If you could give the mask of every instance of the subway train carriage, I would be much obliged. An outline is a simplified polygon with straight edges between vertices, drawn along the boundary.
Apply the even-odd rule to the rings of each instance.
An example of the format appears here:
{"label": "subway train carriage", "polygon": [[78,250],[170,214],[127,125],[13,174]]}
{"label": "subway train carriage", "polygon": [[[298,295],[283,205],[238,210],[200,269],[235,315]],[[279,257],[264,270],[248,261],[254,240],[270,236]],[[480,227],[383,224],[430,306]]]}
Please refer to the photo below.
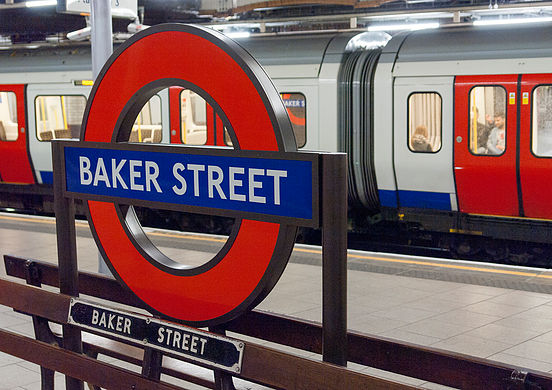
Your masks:
{"label": "subway train carriage", "polygon": [[[347,152],[348,156],[351,229],[371,237],[409,244],[423,243],[450,250],[459,256],[522,263],[537,262],[548,267],[552,241],[552,102],[552,32],[549,25],[510,28],[488,27],[456,27],[401,33],[390,39],[364,32],[328,32],[252,37],[238,41],[262,64],[280,93],[294,128],[298,149]],[[90,88],[90,48],[85,45],[62,45],[0,51],[0,167],[1,189],[0,206],[47,209],[52,173],[49,140],[77,136]],[[231,142],[217,113],[194,91],[172,86],[152,97],[137,118],[128,142],[156,142],[231,147]]]}

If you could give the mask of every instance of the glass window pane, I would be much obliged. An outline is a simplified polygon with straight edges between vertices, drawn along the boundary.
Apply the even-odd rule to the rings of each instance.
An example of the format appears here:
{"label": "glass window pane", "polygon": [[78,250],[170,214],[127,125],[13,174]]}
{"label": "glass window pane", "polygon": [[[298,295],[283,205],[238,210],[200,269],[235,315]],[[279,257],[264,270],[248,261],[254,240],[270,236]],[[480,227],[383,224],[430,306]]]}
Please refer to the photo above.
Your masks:
{"label": "glass window pane", "polygon": [[204,145],[207,141],[207,102],[199,95],[191,90],[185,89],[180,93],[181,109],[181,139],[184,144],[195,145]]}
{"label": "glass window pane", "polygon": [[16,94],[13,92],[0,92],[0,141],[16,141],[18,137],[17,105],[16,98]]}
{"label": "glass window pane", "polygon": [[469,148],[472,153],[478,155],[500,155],[505,152],[506,144],[506,90],[500,86],[478,86],[471,89],[469,97],[470,106],[469,127]]}
{"label": "glass window pane", "polygon": [[532,152],[537,156],[544,156],[548,157],[552,156],[552,86],[548,85],[543,85],[534,89],[533,94],[532,128]]}
{"label": "glass window pane", "polygon": [[129,138],[129,142],[142,143],[160,143],[162,139],[161,98],[157,95],[153,95],[150,99],[143,107],[136,119]]}
{"label": "glass window pane", "polygon": [[289,117],[292,124],[293,130],[298,148],[304,147],[306,143],[306,101],[305,96],[301,93],[282,93],[281,96]]}
{"label": "glass window pane", "polygon": [[47,95],[36,97],[35,102],[36,132],[37,138],[41,141],[48,141],[53,139],[66,138],[78,138],[80,135],[80,129],[86,104],[86,97],[78,95]]}
{"label": "glass window pane", "polygon": [[440,150],[441,146],[442,118],[442,101],[441,97],[438,93],[430,92],[414,93],[409,96],[408,103],[408,145],[410,150],[416,152],[434,153]]}
{"label": "glass window pane", "polygon": [[224,132],[224,143],[228,146],[233,146],[233,144],[230,136],[228,132],[225,127]]}

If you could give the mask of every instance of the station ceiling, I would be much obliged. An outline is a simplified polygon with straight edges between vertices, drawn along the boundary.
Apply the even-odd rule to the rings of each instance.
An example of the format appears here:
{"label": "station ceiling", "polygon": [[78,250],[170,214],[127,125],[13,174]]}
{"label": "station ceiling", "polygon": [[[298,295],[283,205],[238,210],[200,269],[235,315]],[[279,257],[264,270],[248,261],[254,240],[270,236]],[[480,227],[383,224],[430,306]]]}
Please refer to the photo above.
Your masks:
{"label": "station ceiling", "polygon": [[[138,22],[148,26],[168,22],[196,23],[213,26],[225,31],[246,31],[250,33],[278,33],[290,31],[333,29],[366,28],[387,23],[414,23],[437,22],[441,24],[468,24],[477,20],[523,18],[552,18],[552,3],[545,1],[493,0],[270,0],[266,1],[250,0],[138,0]],[[58,13],[53,0],[0,0],[0,44],[13,44],[45,41],[64,40],[68,32],[78,30],[88,26],[85,16]],[[129,19],[113,18],[113,32],[129,33]],[[42,2],[42,6],[28,6]]]}

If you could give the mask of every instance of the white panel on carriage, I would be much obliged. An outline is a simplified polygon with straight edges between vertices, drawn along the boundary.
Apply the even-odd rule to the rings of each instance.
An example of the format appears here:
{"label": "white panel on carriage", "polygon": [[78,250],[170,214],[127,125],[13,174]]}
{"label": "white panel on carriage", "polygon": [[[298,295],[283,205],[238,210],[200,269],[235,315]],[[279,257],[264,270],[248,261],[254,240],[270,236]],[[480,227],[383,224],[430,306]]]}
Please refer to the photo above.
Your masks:
{"label": "white panel on carriage", "polygon": [[298,34],[285,37],[260,37],[253,37],[237,40],[243,47],[252,54],[255,59],[266,69],[268,74],[273,78],[282,77],[292,78],[299,77],[305,78],[318,77],[319,72],[325,51],[329,43],[335,34],[329,34],[324,33],[312,35]]}
{"label": "white panel on carriage", "polygon": [[397,77],[434,76],[467,75],[516,74],[545,73],[550,73],[550,64],[552,57],[520,59],[515,58],[480,60],[421,62],[396,63],[394,70],[393,75]]}
{"label": "white panel on carriage", "polygon": [[510,26],[464,27],[443,28],[436,30],[421,30],[410,33],[400,48],[397,62],[442,61],[487,60],[492,59],[513,58],[524,59],[529,58],[552,57],[552,48],[549,43],[552,39],[552,30],[548,24],[518,25],[513,30]]}
{"label": "white panel on carriage", "polygon": [[374,95],[378,97],[374,101],[374,127],[373,131],[374,149],[374,162],[380,202],[382,206],[396,207],[396,189],[395,174],[393,168],[393,80],[391,76],[391,72],[393,64],[389,61],[384,63],[380,63],[376,70],[374,80]]}
{"label": "white panel on carriage", "polygon": [[409,32],[398,50],[398,55],[394,72],[395,77],[485,74],[503,74],[549,72],[549,62],[552,57],[552,48],[549,43],[552,39],[552,31],[548,25],[520,25],[513,29],[508,26],[468,27],[455,27]]}
{"label": "white panel on carriage", "polygon": [[453,170],[453,77],[420,77],[418,78],[396,78],[394,88],[394,135],[393,139],[394,153],[394,163],[400,206],[448,210],[452,210],[456,205],[451,203],[451,194],[455,194]]}
{"label": "white panel on carriage", "polygon": [[76,79],[91,79],[91,74],[90,65],[91,61],[90,56],[90,49],[89,45],[75,45],[67,48],[53,47],[42,47],[34,49],[19,49],[0,51],[0,83],[10,83],[8,84],[69,82]]}
{"label": "white panel on carriage", "polygon": [[396,35],[383,47],[376,70],[374,78],[374,96],[377,96],[373,103],[374,123],[373,135],[374,143],[374,164],[380,204],[387,207],[397,207],[397,191],[395,173],[393,166],[393,79],[392,75],[397,57],[397,53],[408,33],[404,32]]}

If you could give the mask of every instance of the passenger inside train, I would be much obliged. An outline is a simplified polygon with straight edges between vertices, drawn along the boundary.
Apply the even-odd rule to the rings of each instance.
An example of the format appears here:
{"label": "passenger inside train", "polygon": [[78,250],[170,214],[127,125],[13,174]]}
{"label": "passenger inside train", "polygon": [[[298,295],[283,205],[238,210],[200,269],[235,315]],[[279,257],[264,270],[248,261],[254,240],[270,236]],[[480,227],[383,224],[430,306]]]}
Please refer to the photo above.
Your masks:
{"label": "passenger inside train", "polygon": [[11,92],[0,92],[0,141],[15,141],[18,135],[17,126],[17,114],[15,102],[15,93]]}
{"label": "passenger inside train", "polygon": [[505,147],[505,136],[506,138],[505,129],[505,117],[503,112],[497,112],[494,117],[495,123],[495,127],[491,130],[487,144],[488,154],[497,155],[504,153]]}
{"label": "passenger inside train", "polygon": [[411,144],[414,151],[428,152],[432,152],[432,147],[428,141],[428,132],[426,126],[421,125],[416,127],[414,132],[412,136]]}
{"label": "passenger inside train", "polygon": [[470,114],[470,151],[476,155],[501,155],[505,149],[506,128],[505,121],[506,92],[502,86],[478,86],[473,88],[470,92],[471,109]]}

